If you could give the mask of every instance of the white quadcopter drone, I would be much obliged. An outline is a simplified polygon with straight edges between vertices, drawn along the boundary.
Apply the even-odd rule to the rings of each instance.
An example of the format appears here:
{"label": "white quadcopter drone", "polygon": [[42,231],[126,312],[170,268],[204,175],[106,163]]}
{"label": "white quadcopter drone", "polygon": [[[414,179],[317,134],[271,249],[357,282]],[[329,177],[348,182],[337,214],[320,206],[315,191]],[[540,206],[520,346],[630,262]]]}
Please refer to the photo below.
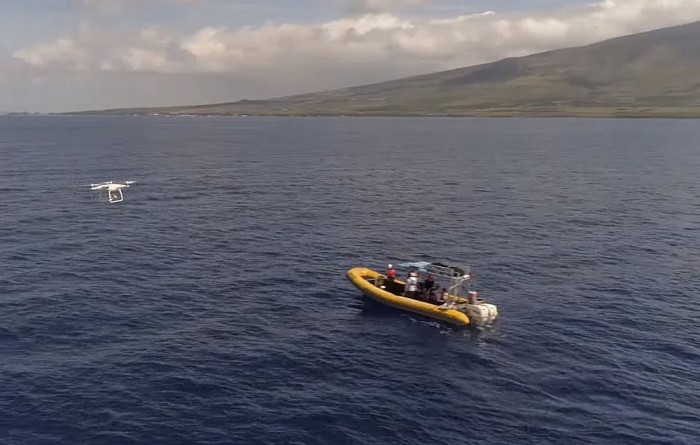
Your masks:
{"label": "white quadcopter drone", "polygon": [[124,200],[122,189],[130,187],[130,185],[136,183],[136,181],[126,181],[122,183],[117,183],[112,181],[90,184],[90,186],[92,191],[98,191],[101,199],[104,195],[105,192],[109,203],[115,203],[120,202]]}

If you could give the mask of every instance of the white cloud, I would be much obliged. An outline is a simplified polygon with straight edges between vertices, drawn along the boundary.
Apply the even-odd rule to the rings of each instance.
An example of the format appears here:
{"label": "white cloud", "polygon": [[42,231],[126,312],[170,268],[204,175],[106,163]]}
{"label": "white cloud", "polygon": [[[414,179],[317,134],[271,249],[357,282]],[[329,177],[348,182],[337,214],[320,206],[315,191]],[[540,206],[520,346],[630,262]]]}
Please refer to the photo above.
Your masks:
{"label": "white cloud", "polygon": [[350,0],[350,8],[351,10],[367,12],[382,12],[391,11],[406,7],[413,7],[422,5],[428,3],[430,0]]}
{"label": "white cloud", "polygon": [[398,18],[392,15],[384,13],[385,14],[369,14],[354,18],[343,19],[327,23],[320,26],[330,40],[335,41],[342,40],[348,37],[361,37],[377,31],[384,31],[409,30],[415,27],[412,23]]}
{"label": "white cloud", "polygon": [[167,59],[166,55],[159,52],[147,50],[139,48],[127,48],[118,59],[110,60],[106,60],[101,64],[100,68],[104,70],[119,70],[135,72],[168,72],[172,71],[171,64]]}
{"label": "white cloud", "polygon": [[[516,15],[504,15],[488,12],[480,14],[434,19],[407,19],[388,12],[363,14],[323,23],[306,25],[269,23],[261,26],[238,29],[207,27],[185,36],[159,28],[147,28],[140,33],[106,34],[98,29],[83,28],[77,35],[16,51],[13,56],[30,68],[72,70],[94,73],[124,73],[211,74],[260,80],[259,91],[280,92],[269,85],[284,86],[289,93],[345,86],[464,66],[561,47],[585,44],[625,34],[678,24],[700,19],[700,0],[605,0],[580,9]],[[392,6],[420,2],[412,1],[371,0],[362,2],[367,6]],[[100,3],[114,0],[83,0]]]}
{"label": "white cloud", "polygon": [[78,0],[80,4],[88,8],[90,8],[105,12],[119,12],[129,8],[145,6],[150,3],[152,5],[157,3],[164,4],[184,4],[182,5],[200,3],[200,0],[146,0],[148,1],[140,0]]}
{"label": "white cloud", "polygon": [[15,57],[31,65],[40,67],[45,66],[55,66],[76,69],[86,69],[89,58],[85,50],[81,48],[71,39],[62,38],[48,44],[41,45],[31,48],[19,50],[14,53]]}

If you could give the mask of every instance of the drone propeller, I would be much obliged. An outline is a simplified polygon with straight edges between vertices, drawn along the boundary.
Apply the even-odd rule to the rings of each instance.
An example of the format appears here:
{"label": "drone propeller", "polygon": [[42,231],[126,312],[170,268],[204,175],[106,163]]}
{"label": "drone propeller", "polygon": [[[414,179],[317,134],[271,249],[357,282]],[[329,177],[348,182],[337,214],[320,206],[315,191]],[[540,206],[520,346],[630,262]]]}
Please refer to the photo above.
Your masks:
{"label": "drone propeller", "polygon": [[[113,184],[115,184],[115,181],[104,181],[104,182],[85,184],[80,184],[79,187],[96,187],[108,185]],[[137,183],[137,181],[125,181],[123,182],[116,182],[116,184],[122,184],[129,185]]]}
{"label": "drone propeller", "polygon": [[94,187],[99,186],[112,184],[114,182],[112,181],[106,181],[104,182],[95,183],[85,184],[81,184],[78,186],[83,187]]}

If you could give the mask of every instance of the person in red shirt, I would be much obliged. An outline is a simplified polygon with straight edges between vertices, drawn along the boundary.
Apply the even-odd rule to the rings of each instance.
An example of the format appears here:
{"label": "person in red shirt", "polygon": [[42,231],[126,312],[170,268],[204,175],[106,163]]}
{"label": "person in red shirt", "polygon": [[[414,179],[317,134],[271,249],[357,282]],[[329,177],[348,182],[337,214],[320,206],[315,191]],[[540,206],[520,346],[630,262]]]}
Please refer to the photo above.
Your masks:
{"label": "person in red shirt", "polygon": [[392,265],[393,264],[388,264],[388,266],[386,272],[387,279],[390,281],[393,281],[396,277],[396,272]]}

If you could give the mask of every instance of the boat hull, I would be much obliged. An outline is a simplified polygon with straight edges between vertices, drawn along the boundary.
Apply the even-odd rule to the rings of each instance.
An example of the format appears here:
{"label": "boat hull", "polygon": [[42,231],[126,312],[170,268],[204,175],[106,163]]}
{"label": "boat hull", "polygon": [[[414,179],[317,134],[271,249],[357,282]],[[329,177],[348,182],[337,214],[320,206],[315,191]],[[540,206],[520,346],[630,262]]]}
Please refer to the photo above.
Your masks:
{"label": "boat hull", "polygon": [[470,324],[470,320],[468,316],[462,312],[454,309],[442,309],[438,306],[430,303],[401,296],[396,295],[380,288],[367,280],[370,279],[375,279],[381,275],[377,272],[367,268],[358,267],[350,269],[347,273],[347,276],[351,283],[357,287],[362,293],[373,300],[388,306],[425,316],[455,325],[462,326]]}

